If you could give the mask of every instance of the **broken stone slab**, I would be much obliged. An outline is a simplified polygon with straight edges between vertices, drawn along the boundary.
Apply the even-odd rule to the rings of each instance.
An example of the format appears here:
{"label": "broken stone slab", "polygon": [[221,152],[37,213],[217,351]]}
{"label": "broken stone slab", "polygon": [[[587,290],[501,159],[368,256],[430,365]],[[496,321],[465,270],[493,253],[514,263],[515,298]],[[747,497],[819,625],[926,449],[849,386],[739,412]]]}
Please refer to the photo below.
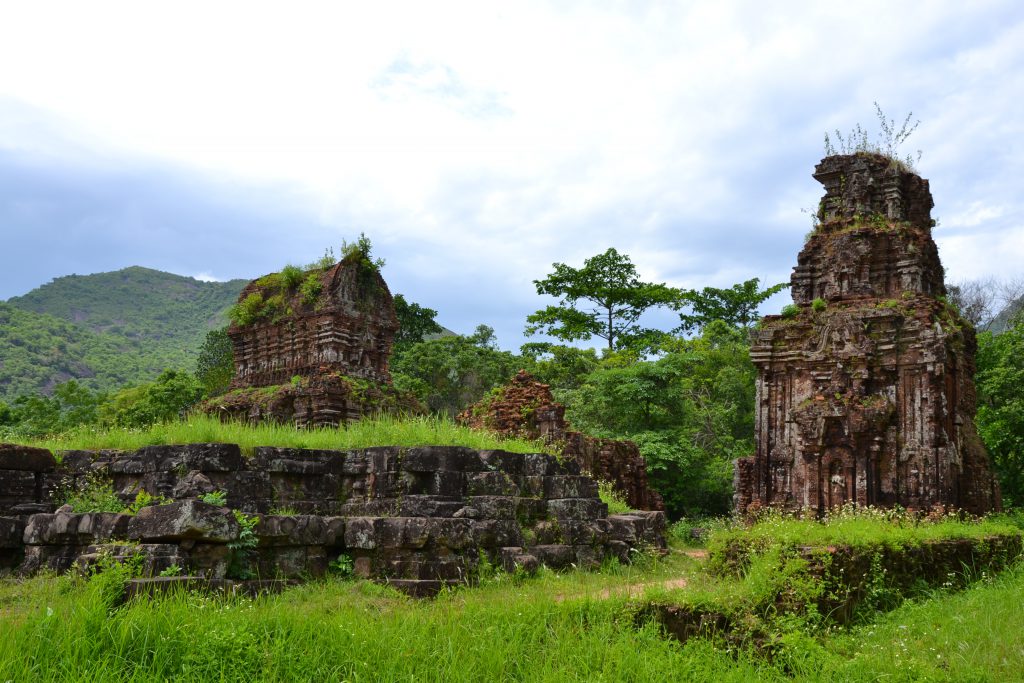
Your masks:
{"label": "broken stone slab", "polygon": [[331,517],[312,515],[261,515],[256,531],[261,546],[335,546],[344,544],[345,522],[344,517]]}
{"label": "broken stone slab", "polygon": [[410,448],[401,455],[401,469],[411,472],[428,472],[443,471],[472,472],[485,470],[485,466],[481,459],[479,452],[466,447],[456,446],[427,446]]}
{"label": "broken stone slab", "polygon": [[23,544],[23,536],[25,524],[23,520],[19,517],[0,517],[0,549],[20,548]]}
{"label": "broken stone slab", "polygon": [[30,472],[52,472],[56,466],[56,461],[52,453],[45,449],[8,443],[0,443],[0,470],[14,470]]}
{"label": "broken stone slab", "polygon": [[610,539],[623,542],[632,547],[643,545],[656,548],[666,548],[664,533],[667,526],[667,519],[662,511],[636,511],[617,515],[612,515],[607,518]]}
{"label": "broken stone slab", "polygon": [[73,568],[81,554],[85,552],[88,546],[76,545],[25,545],[24,550],[24,559],[18,569],[19,573],[29,575],[45,570],[61,573],[65,572]]}
{"label": "broken stone slab", "polygon": [[166,505],[154,506],[142,508],[130,521],[128,531],[128,538],[146,541],[158,541],[201,540],[214,543],[227,543],[238,538],[240,531],[240,526],[234,515],[229,509],[194,500],[187,500]]}
{"label": "broken stone slab", "polygon": [[571,475],[544,477],[544,497],[550,499],[581,498],[598,498],[598,485],[592,478],[585,476]]}
{"label": "broken stone slab", "polygon": [[515,519],[520,498],[512,496],[497,496],[489,495],[487,496],[469,496],[466,500],[469,505],[478,510],[482,518],[499,519]]}
{"label": "broken stone slab", "polygon": [[231,472],[245,469],[245,460],[237,444],[207,443],[195,444],[146,446],[133,453],[114,457],[106,467],[112,475],[125,474],[141,474],[155,472],[187,472],[191,471],[210,472]]}
{"label": "broken stone slab", "polygon": [[553,544],[549,545],[537,545],[529,547],[529,552],[535,556],[540,563],[551,569],[559,570],[564,569],[575,563],[576,559],[576,552],[573,546],[562,544]]}
{"label": "broken stone slab", "polygon": [[583,521],[607,517],[607,504],[596,498],[576,498],[552,499],[547,501],[547,512],[559,520],[576,520]]}
{"label": "broken stone slab", "polygon": [[272,546],[259,548],[252,559],[256,576],[263,578],[317,578],[327,575],[330,554],[324,546],[306,545],[302,546]]}
{"label": "broken stone slab", "polygon": [[467,475],[466,480],[466,492],[472,496],[488,495],[505,496],[520,496],[520,489],[511,476],[504,472],[496,471],[492,472],[480,472]]}
{"label": "broken stone slab", "polygon": [[76,564],[81,571],[88,571],[90,568],[112,560],[121,564],[139,562],[138,569],[143,577],[155,576],[175,565],[184,571],[189,565],[189,554],[176,543],[160,544],[128,544],[108,543],[86,546],[77,559]]}
{"label": "broken stone slab", "polygon": [[492,520],[480,520],[475,522],[471,531],[475,545],[481,548],[491,548],[509,546],[523,546],[525,542],[523,530],[516,520]]}
{"label": "broken stone slab", "polygon": [[521,571],[531,575],[535,574],[539,567],[540,563],[535,555],[526,552],[520,547],[504,547],[499,549],[499,562],[502,569],[507,572],[512,573],[517,571]]}
{"label": "broken stone slab", "polygon": [[6,511],[16,506],[26,504],[38,504],[43,502],[43,487],[40,473],[26,470],[6,469],[0,469],[0,512]]}
{"label": "broken stone slab", "polygon": [[306,476],[328,474],[340,475],[345,473],[347,459],[351,456],[351,452],[340,450],[285,448],[276,447],[257,447],[254,451],[252,467],[269,472],[302,475]]}
{"label": "broken stone slab", "polygon": [[126,538],[132,516],[128,514],[114,513],[84,513],[58,512],[51,514],[37,514],[29,517],[24,529],[23,542],[27,545],[88,545],[102,540]]}

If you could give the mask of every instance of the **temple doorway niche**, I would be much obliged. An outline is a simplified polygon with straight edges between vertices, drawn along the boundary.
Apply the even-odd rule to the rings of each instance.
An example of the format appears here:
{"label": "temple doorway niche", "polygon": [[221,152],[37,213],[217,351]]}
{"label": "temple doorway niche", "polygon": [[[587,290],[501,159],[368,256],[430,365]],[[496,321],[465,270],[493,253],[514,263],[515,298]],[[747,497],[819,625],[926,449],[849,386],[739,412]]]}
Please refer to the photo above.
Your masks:
{"label": "temple doorway niche", "polygon": [[855,469],[853,452],[848,443],[842,418],[826,418],[823,433],[821,477],[822,505],[822,512],[855,500]]}

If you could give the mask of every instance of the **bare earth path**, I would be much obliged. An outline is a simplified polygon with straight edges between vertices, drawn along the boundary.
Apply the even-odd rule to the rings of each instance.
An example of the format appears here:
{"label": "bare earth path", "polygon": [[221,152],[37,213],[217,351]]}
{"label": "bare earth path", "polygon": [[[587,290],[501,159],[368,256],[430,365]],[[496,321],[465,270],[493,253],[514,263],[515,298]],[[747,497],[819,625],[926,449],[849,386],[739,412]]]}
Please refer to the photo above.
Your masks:
{"label": "bare earth path", "polygon": [[[634,597],[643,593],[647,588],[658,587],[665,589],[681,588],[687,585],[687,578],[680,577],[661,581],[638,583],[604,589],[589,597],[600,600],[607,599],[613,596],[621,596]],[[702,549],[674,550],[672,551],[699,560],[707,558],[707,551]],[[581,596],[571,595],[555,595],[555,601],[559,602]]]}

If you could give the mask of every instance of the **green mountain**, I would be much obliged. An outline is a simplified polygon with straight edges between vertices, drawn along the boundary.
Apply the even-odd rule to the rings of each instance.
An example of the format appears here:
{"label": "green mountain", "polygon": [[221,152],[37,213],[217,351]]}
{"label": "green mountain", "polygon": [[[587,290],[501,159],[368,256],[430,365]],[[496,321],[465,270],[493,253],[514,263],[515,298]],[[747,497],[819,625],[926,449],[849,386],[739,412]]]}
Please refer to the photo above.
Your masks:
{"label": "green mountain", "polygon": [[198,350],[208,330],[226,325],[226,313],[247,281],[209,282],[139,267],[131,267],[116,272],[61,277],[26,294],[0,304],[0,399],[9,400],[22,393],[48,392],[58,383],[75,377],[94,389],[108,389],[151,380],[165,368],[193,369]]}

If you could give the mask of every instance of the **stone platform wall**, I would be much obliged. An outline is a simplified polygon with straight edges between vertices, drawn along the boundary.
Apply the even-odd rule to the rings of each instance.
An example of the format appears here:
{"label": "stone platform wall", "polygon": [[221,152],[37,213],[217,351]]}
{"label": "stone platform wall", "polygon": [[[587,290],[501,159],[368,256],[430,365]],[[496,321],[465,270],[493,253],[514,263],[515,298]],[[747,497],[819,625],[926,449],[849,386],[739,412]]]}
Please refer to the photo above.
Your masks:
{"label": "stone platform wall", "polygon": [[[612,556],[627,562],[632,548],[664,548],[664,513],[647,512],[608,516],[593,479],[581,475],[578,466],[545,454],[519,454],[454,447],[374,448],[349,451],[256,448],[249,458],[231,444],[197,444],[182,446],[152,446],[131,453],[66,451],[59,464],[48,451],[0,445],[0,490],[8,492],[0,505],[0,566],[29,573],[43,569],[59,571],[96,561],[102,552],[122,558],[141,554],[145,574],[153,576],[175,564],[189,574],[216,579],[237,574],[265,578],[305,578],[325,575],[331,562],[346,554],[358,576],[386,581],[415,594],[431,594],[445,585],[474,582],[481,556],[505,568],[593,566]],[[140,491],[173,499],[173,503],[142,508],[136,515],[113,513],[76,514],[56,507],[55,490],[96,477],[108,477],[125,505]],[[249,553],[232,548],[244,532],[232,508],[257,517],[257,547]],[[227,492],[227,507],[205,504],[198,497],[217,490]]]}

